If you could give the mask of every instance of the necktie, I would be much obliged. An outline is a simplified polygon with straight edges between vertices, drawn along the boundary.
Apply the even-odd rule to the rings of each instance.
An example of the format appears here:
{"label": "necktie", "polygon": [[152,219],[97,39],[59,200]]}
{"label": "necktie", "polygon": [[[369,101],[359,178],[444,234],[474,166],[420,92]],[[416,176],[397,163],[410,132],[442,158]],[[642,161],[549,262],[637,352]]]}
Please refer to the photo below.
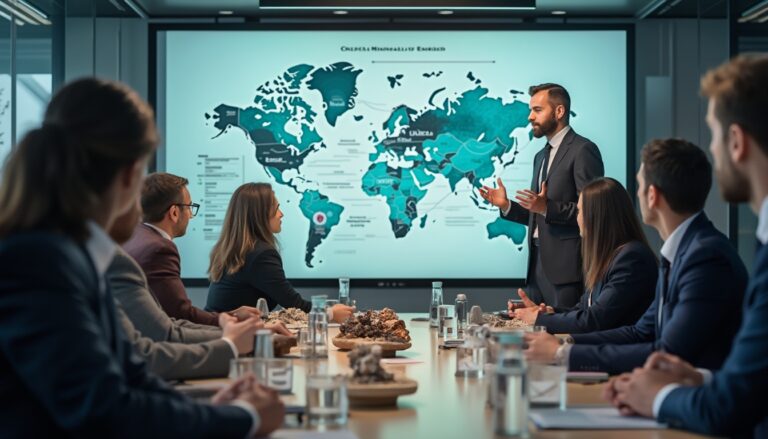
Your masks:
{"label": "necktie", "polygon": [[546,180],[548,172],[548,164],[549,164],[552,147],[548,142],[545,148],[545,153],[544,158],[542,164],[540,176],[537,187],[536,191],[537,193],[541,191],[541,187],[542,183]]}
{"label": "necktie", "polygon": [[660,288],[658,310],[658,333],[655,335],[658,340],[661,336],[662,319],[663,313],[663,308],[665,301],[668,288],[668,278],[670,267],[670,262],[666,258],[662,256],[659,276]]}

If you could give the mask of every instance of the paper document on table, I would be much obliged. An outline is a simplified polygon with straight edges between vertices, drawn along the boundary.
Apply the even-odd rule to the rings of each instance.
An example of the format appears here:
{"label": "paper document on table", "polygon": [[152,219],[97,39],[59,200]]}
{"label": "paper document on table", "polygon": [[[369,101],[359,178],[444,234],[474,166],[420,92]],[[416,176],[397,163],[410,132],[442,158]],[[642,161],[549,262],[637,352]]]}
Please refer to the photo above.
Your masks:
{"label": "paper document on table", "polygon": [[531,409],[529,416],[536,426],[541,429],[587,429],[591,430],[612,429],[620,430],[625,429],[629,430],[636,429],[663,429],[667,427],[663,424],[659,424],[655,420],[641,417],[628,417],[620,415],[617,409],[610,407],[602,407],[598,408],[576,408],[561,410],[556,408],[540,409]]}
{"label": "paper document on table", "polygon": [[271,439],[358,439],[357,435],[348,430],[335,430],[322,432],[318,431],[311,431],[299,429],[282,429],[274,432],[268,437]]}
{"label": "paper document on table", "polygon": [[423,360],[414,359],[405,357],[400,357],[396,358],[384,358],[380,360],[380,364],[389,364],[393,365],[398,364],[416,364],[423,363]]}

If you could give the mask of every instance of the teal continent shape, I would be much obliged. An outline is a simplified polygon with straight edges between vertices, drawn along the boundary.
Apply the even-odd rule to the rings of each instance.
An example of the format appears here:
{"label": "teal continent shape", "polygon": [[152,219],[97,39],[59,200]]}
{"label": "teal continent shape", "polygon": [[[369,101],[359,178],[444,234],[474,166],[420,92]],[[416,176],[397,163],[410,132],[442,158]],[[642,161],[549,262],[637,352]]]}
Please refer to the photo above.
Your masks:
{"label": "teal continent shape", "polygon": [[[394,109],[382,126],[387,136],[380,140],[372,133],[375,151],[368,156],[372,163],[362,180],[362,189],[370,196],[385,195],[390,209],[390,220],[395,237],[404,237],[410,229],[416,214],[418,202],[426,195],[428,187],[435,179],[435,175],[442,175],[448,182],[452,191],[456,190],[458,183],[465,179],[478,189],[482,180],[494,174],[494,160],[498,160],[515,146],[509,137],[513,130],[528,126],[529,105],[519,101],[505,103],[499,98],[488,97],[488,88],[477,86],[453,99],[445,99],[440,106],[431,105],[421,112],[406,106],[400,106]],[[389,168],[381,161],[391,156],[413,164],[410,169]],[[400,184],[404,177],[411,179],[405,184]],[[409,201],[404,209],[401,201],[405,199]],[[436,94],[439,90],[430,97],[430,103]]]}
{"label": "teal continent shape", "polygon": [[355,99],[358,93],[356,85],[357,78],[363,71],[346,62],[337,62],[327,67],[315,70],[311,75],[307,85],[310,90],[316,90],[320,92],[324,103],[326,119],[331,126],[335,126],[338,118],[343,114],[355,107]]}
{"label": "teal continent shape", "polygon": [[[275,79],[268,81],[257,87],[257,93],[253,100],[254,105],[242,108],[222,103],[215,108],[212,114],[206,114],[206,118],[214,121],[213,126],[219,130],[217,137],[232,127],[242,130],[254,146],[256,159],[279,184],[287,185],[298,191],[292,180],[284,177],[283,173],[288,170],[299,172],[307,157],[326,146],[315,126],[317,113],[300,94],[306,90],[317,90],[322,95],[326,109],[325,114],[331,125],[335,125],[337,118],[354,107],[357,93],[356,79],[362,71],[345,62],[339,62],[326,67],[318,68],[308,64],[301,64],[290,67]],[[294,129],[288,130],[290,124]]]}
{"label": "teal continent shape", "polygon": [[316,248],[320,243],[328,237],[332,229],[340,223],[341,215],[345,209],[342,205],[330,201],[328,197],[315,190],[308,190],[303,193],[299,206],[303,214],[310,221],[308,236],[305,253],[305,263],[308,267],[313,268],[312,262]]}
{"label": "teal continent shape", "polygon": [[515,244],[519,245],[523,243],[526,235],[526,227],[522,225],[499,217],[494,221],[486,226],[489,240],[498,237],[506,237],[512,240]]}
{"label": "teal continent shape", "polygon": [[[291,67],[277,77],[258,86],[252,105],[244,108],[223,103],[217,106],[212,113],[204,115],[219,131],[214,138],[226,133],[233,127],[243,131],[255,150],[255,157],[277,184],[288,186],[301,195],[300,205],[302,212],[310,221],[309,236],[306,245],[305,263],[311,268],[316,248],[339,222],[344,207],[331,201],[325,196],[316,191],[303,191],[294,181],[310,182],[300,174],[302,166],[310,155],[325,147],[324,140],[315,126],[317,113],[301,95],[310,91],[318,91],[323,99],[326,119],[333,127],[340,116],[354,108],[357,94],[357,78],[363,71],[346,62],[339,62],[325,67],[317,68],[308,64],[299,64]],[[285,172],[289,170],[294,171],[288,179]]]}
{"label": "teal continent shape", "polygon": [[405,237],[418,215],[417,204],[428,192],[420,189],[416,183],[416,179],[408,169],[388,167],[386,163],[377,163],[370,166],[368,170],[364,175],[362,187],[364,192],[370,196],[384,196],[390,211],[389,219],[395,238]]}

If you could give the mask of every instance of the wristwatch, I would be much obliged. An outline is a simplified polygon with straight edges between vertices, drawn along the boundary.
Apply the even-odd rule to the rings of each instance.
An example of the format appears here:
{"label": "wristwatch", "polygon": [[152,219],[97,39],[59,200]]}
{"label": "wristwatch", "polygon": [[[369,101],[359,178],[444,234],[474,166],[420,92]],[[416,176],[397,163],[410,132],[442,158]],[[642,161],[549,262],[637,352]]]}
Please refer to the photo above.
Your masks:
{"label": "wristwatch", "polygon": [[575,342],[573,338],[570,334],[564,336],[558,337],[559,344],[561,345],[568,344],[572,345],[576,343]]}

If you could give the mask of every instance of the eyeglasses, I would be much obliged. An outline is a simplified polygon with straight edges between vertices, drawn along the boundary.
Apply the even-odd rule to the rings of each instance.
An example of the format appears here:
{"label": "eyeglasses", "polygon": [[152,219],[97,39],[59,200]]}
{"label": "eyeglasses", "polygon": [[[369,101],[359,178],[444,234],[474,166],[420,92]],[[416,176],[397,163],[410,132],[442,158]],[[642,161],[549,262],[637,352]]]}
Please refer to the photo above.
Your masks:
{"label": "eyeglasses", "polygon": [[194,218],[197,214],[200,206],[198,203],[191,203],[187,204],[181,203],[175,203],[170,206],[188,207],[190,210],[192,218],[193,216]]}

